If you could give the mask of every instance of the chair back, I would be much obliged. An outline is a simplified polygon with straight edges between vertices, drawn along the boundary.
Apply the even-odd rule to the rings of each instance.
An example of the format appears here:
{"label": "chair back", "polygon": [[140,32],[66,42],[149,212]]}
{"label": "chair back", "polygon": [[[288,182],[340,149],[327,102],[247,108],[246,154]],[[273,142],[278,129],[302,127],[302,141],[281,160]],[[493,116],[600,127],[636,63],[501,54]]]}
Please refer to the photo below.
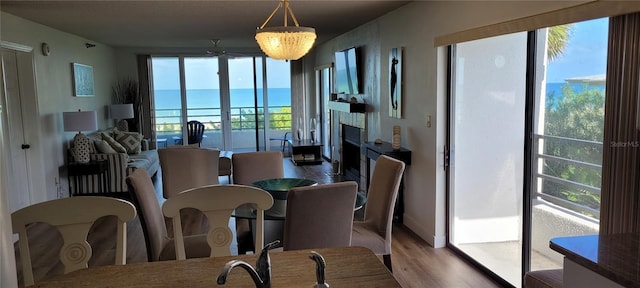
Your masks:
{"label": "chair back", "polygon": [[294,188],[287,193],[287,203],[283,242],[283,250],[291,250],[310,249],[336,247],[346,247],[351,245],[351,238],[355,203],[358,185],[353,181]]}
{"label": "chair back", "polygon": [[39,203],[19,209],[11,214],[13,233],[17,233],[19,237],[19,247],[25,286],[34,285],[34,279],[29,248],[29,240],[27,236],[27,228],[31,223],[43,222],[55,227],[60,233],[64,241],[60,254],[60,259],[64,266],[64,274],[88,267],[88,262],[92,254],[91,247],[87,241],[89,231],[94,222],[101,217],[113,215],[117,217],[117,230],[115,264],[126,264],[126,223],[136,218],[136,210],[133,204],[123,200],[109,197],[93,196],[76,197],[57,199]]}
{"label": "chair back", "polygon": [[273,178],[284,178],[284,172],[283,155],[281,151],[260,151],[258,152],[234,153],[232,156],[233,178],[233,184],[250,185],[254,182],[261,180]]}
{"label": "chair back", "polygon": [[199,148],[203,138],[205,128],[204,124],[198,121],[192,120],[187,123],[188,141],[188,145],[194,144],[198,144]]}
{"label": "chair back", "polygon": [[161,253],[164,247],[169,240],[167,236],[167,230],[163,214],[151,179],[145,169],[137,169],[126,178],[126,182],[128,186],[131,197],[139,212],[139,218],[145,238],[148,260],[149,262],[158,261]]}
{"label": "chair back", "polygon": [[162,173],[163,196],[167,199],[172,197],[185,190],[202,186],[218,184],[218,179],[219,159],[220,151],[216,149],[212,149],[188,146],[172,146],[172,147],[158,150],[159,159]]}
{"label": "chair back", "polygon": [[267,191],[254,187],[239,185],[210,185],[185,191],[167,200],[162,207],[163,214],[167,217],[172,219],[173,225],[176,259],[185,260],[186,256],[180,216],[180,210],[184,208],[193,208],[201,211],[207,218],[209,225],[207,240],[211,249],[210,257],[219,256],[231,256],[230,247],[234,236],[229,226],[229,220],[234,209],[243,204],[252,204],[256,208],[255,251],[260,251],[264,245],[264,210],[269,209],[273,204],[273,198]]}
{"label": "chair back", "polygon": [[384,155],[381,155],[376,161],[369,185],[365,210],[364,221],[374,226],[378,234],[388,241],[389,250],[390,246],[393,213],[401,180],[405,167],[403,162]]}

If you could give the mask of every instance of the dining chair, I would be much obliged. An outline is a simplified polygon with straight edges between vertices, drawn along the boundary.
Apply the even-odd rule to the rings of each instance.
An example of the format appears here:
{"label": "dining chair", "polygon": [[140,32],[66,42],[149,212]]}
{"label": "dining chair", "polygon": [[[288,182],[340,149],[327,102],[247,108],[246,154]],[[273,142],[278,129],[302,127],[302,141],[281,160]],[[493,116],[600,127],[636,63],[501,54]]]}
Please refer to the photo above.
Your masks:
{"label": "dining chair", "polygon": [[[145,240],[148,259],[149,262],[166,260],[175,260],[175,248],[174,239],[168,236],[165,218],[162,212],[155,189],[150,177],[144,169],[137,169],[126,178],[126,182],[133,201],[138,210],[138,214]],[[210,253],[210,248],[207,242],[206,234],[198,234],[194,235],[184,236],[186,254],[186,258],[196,258],[209,257]]]}
{"label": "dining chair", "polygon": [[250,185],[254,182],[261,180],[273,178],[283,178],[284,174],[283,153],[280,151],[260,151],[256,152],[234,153],[232,156],[233,178],[233,184]]}
{"label": "dining chair", "polygon": [[363,246],[368,248],[378,255],[383,255],[383,260],[388,269],[392,271],[391,257],[392,225],[393,210],[395,205],[400,184],[405,167],[403,162],[381,154],[376,160],[367,194],[367,202],[365,206],[364,217],[364,221],[357,221],[353,223],[352,239],[351,246]]}
{"label": "dining chair", "polygon": [[218,176],[220,150],[188,146],[174,146],[164,149],[159,149],[158,152],[162,175],[163,196],[167,199],[172,197],[185,190],[202,186],[209,185],[219,184]]}
{"label": "dining chair", "polygon": [[[260,151],[254,152],[235,153],[232,155],[233,183],[241,185],[251,185],[255,182],[261,180],[284,177],[284,172],[283,155],[281,151]],[[243,254],[251,250],[254,246],[251,239],[252,239],[249,220],[245,219],[236,219],[236,231],[239,254]],[[269,227],[277,225],[271,221],[267,221]]]}
{"label": "dining chair", "polygon": [[286,216],[284,226],[283,250],[294,250],[339,247],[346,247],[351,245],[352,226],[358,185],[353,181],[292,188],[287,195]]}
{"label": "dining chair", "polygon": [[185,243],[182,236],[182,230],[180,216],[180,210],[188,207],[200,210],[206,216],[209,223],[209,228],[207,236],[207,241],[211,249],[210,256],[231,256],[230,248],[233,238],[233,233],[229,227],[229,223],[233,210],[239,206],[245,204],[253,205],[256,210],[255,244],[254,251],[260,251],[264,245],[264,210],[269,209],[273,204],[273,198],[267,191],[249,186],[231,184],[233,185],[211,185],[187,190],[165,201],[162,207],[163,214],[167,217],[172,219],[175,243],[176,259],[181,260],[186,259],[185,250]]}
{"label": "dining chair", "polygon": [[119,265],[126,265],[126,250],[127,246],[126,223],[136,218],[136,210],[133,204],[124,200],[109,197],[95,196],[76,197],[57,199],[43,202],[25,207],[16,211],[11,214],[13,233],[18,235],[18,239],[24,286],[34,285],[34,277],[27,232],[27,227],[34,223],[42,222],[57,228],[64,242],[59,254],[60,261],[64,264],[64,274],[88,267],[88,262],[92,255],[92,250],[87,238],[90,229],[96,220],[105,216],[116,216],[117,220],[116,251],[114,264]]}

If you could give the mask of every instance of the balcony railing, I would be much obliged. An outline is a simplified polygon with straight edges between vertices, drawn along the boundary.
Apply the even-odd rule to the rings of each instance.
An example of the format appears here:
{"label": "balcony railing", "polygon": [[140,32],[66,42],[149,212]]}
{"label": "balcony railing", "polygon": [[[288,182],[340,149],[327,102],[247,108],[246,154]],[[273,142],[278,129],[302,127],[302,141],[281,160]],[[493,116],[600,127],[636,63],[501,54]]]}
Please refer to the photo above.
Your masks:
{"label": "balcony railing", "polygon": [[[599,142],[554,136],[536,134],[534,144],[534,178],[533,197],[538,197],[554,204],[597,219],[600,217],[599,208],[601,192],[600,185],[602,170],[602,152],[603,144]],[[572,151],[573,156],[561,155],[568,150]]]}
{"label": "balcony railing", "polygon": [[[157,135],[177,135],[181,134],[181,109],[156,109],[156,123],[155,127]],[[202,122],[205,126],[205,132],[222,132],[222,117],[220,108],[189,108],[187,111],[188,119]],[[232,107],[230,113],[231,127],[231,131],[256,130],[256,116],[254,107]],[[291,112],[281,112],[292,106],[269,106],[269,130],[274,130],[291,131]],[[263,108],[259,108],[257,117],[258,121],[258,129],[264,129],[264,119]]]}

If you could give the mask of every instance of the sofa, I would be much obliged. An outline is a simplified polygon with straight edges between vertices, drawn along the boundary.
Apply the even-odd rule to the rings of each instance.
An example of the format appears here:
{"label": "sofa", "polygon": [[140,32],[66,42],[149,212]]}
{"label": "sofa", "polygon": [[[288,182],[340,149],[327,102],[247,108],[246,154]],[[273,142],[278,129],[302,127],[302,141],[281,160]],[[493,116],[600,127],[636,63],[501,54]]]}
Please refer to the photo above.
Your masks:
{"label": "sofa", "polygon": [[[107,160],[108,165],[107,172],[107,192],[102,194],[124,198],[130,197],[126,181],[126,177],[132,173],[135,169],[143,168],[147,171],[150,177],[154,177],[160,167],[157,150],[149,150],[149,140],[143,138],[141,134],[134,132],[121,132],[114,128],[96,131],[86,136],[91,140],[90,151],[91,149],[90,157],[91,161],[100,160]],[[69,186],[70,195],[85,194],[100,194],[99,179],[97,175],[84,175],[75,177],[82,177],[81,181],[69,181]],[[72,156],[69,161],[73,162]]]}

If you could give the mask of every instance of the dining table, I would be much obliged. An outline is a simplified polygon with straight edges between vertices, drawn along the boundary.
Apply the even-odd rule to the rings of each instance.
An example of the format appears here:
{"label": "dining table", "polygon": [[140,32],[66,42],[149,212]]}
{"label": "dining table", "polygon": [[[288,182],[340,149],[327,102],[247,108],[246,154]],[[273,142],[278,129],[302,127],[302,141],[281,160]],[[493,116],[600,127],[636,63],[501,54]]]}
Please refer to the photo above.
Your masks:
{"label": "dining table", "polygon": [[[92,267],[56,276],[37,283],[33,287],[185,287],[193,288],[202,287],[256,287],[248,273],[239,267],[233,268],[224,285],[217,284],[216,279],[226,263],[232,260],[242,260],[254,266],[258,255],[257,254],[217,257],[138,263]],[[348,287],[387,288],[402,287],[372,251],[363,247],[339,247],[308,250],[269,252],[272,272],[271,287],[278,288],[297,287],[314,287],[316,280],[316,263],[309,257],[312,250],[323,256],[326,264],[325,273],[325,282],[333,288]]]}

